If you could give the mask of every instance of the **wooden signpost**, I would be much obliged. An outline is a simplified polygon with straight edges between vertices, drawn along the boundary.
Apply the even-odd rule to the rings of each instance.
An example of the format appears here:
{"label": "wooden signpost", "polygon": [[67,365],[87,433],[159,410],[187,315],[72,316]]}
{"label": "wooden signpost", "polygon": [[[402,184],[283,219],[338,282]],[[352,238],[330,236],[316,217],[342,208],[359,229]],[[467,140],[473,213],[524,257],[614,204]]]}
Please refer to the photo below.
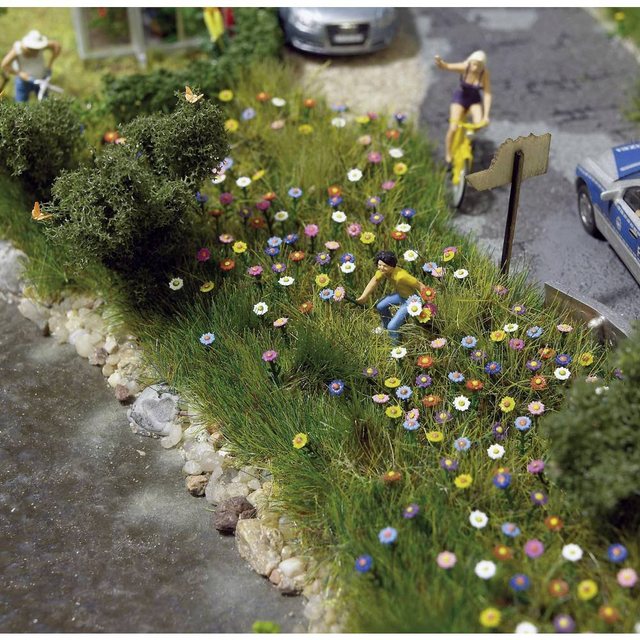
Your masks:
{"label": "wooden signpost", "polygon": [[511,184],[502,254],[500,266],[502,274],[508,274],[515,228],[521,182],[532,177],[545,174],[548,168],[548,162],[551,134],[547,133],[540,136],[532,134],[525,137],[521,136],[514,140],[510,138],[503,142],[497,150],[488,169],[468,175],[466,179],[475,189],[480,191]]}

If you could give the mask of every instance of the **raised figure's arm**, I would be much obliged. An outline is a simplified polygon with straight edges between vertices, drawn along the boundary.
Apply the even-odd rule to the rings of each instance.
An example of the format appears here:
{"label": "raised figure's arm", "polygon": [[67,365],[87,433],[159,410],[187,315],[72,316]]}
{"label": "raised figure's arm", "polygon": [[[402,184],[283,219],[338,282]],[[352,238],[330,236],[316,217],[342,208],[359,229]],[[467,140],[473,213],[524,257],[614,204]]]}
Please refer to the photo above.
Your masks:
{"label": "raised figure's arm", "polygon": [[448,63],[443,60],[440,55],[435,55],[435,61],[436,65],[441,69],[454,72],[463,73],[466,67],[466,62],[452,63]]}

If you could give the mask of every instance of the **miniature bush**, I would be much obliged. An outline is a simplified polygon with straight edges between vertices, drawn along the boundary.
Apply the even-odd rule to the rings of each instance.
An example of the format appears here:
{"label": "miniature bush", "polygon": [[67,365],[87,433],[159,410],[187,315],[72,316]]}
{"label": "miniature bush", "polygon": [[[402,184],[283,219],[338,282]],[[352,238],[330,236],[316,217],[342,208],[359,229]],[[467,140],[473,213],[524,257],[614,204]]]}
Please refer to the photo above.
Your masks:
{"label": "miniature bush", "polygon": [[15,103],[9,100],[0,100],[0,169],[19,178],[26,189],[34,193],[37,199],[48,198],[50,188],[54,180],[62,170],[73,168],[76,164],[82,137],[82,129],[80,121],[75,113],[70,100],[62,99],[49,99],[41,102],[23,103]]}
{"label": "miniature bush", "polygon": [[173,116],[151,116],[132,123],[127,130],[127,144],[111,146],[95,157],[91,165],[60,175],[53,188],[53,200],[45,206],[48,212],[54,214],[53,223],[47,229],[52,238],[66,248],[71,262],[79,269],[96,261],[115,273],[134,306],[139,309],[155,303],[160,308],[170,280],[176,276],[185,257],[193,253],[201,214],[195,196],[196,181],[200,181],[226,154],[227,146],[217,108],[208,102],[188,103],[183,98]]}
{"label": "miniature bush", "polygon": [[283,40],[275,9],[235,8],[236,35],[230,39],[227,47],[215,58],[195,61],[181,70],[173,71],[161,68],[146,74],[135,74],[117,77],[108,74],[103,77],[104,100],[106,109],[112,113],[118,122],[128,122],[140,114],[170,113],[174,106],[173,95],[176,90],[183,89],[185,85],[198,85],[207,97],[212,97],[222,89],[230,87],[252,63],[279,55]]}
{"label": "miniature bush", "polygon": [[607,385],[601,381],[593,383],[582,381],[574,385],[562,410],[543,423],[545,431],[551,439],[550,458],[558,483],[588,515],[595,519],[608,519],[616,525],[638,526],[640,509],[640,431],[637,426],[640,413],[640,329],[636,329],[634,334],[622,344],[613,356],[617,365],[623,373],[623,380],[615,379]]}

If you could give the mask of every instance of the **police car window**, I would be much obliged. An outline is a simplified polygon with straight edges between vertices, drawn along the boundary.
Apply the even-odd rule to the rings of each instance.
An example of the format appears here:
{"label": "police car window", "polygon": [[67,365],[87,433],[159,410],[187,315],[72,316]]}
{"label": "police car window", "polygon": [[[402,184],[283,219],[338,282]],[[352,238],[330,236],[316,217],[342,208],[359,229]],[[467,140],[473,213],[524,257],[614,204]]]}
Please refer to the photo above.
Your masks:
{"label": "police car window", "polygon": [[635,212],[640,209],[640,187],[630,187],[624,194],[623,198],[627,205]]}

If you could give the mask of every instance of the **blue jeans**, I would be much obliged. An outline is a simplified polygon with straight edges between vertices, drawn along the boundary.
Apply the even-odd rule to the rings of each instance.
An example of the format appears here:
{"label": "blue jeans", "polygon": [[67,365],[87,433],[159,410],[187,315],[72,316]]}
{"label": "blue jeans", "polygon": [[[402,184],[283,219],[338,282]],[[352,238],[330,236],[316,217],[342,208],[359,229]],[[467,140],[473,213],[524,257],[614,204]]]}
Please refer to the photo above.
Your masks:
{"label": "blue jeans", "polygon": [[16,102],[27,102],[29,98],[30,93],[33,92],[37,95],[40,88],[35,83],[24,80],[18,76],[16,76],[15,81],[15,98]]}
{"label": "blue jeans", "polygon": [[[383,327],[388,330],[393,343],[397,344],[400,336],[398,330],[405,322],[408,314],[407,298],[401,297],[398,293],[387,296],[377,303],[376,308],[380,315]],[[400,306],[392,317],[390,309],[392,305]]]}

